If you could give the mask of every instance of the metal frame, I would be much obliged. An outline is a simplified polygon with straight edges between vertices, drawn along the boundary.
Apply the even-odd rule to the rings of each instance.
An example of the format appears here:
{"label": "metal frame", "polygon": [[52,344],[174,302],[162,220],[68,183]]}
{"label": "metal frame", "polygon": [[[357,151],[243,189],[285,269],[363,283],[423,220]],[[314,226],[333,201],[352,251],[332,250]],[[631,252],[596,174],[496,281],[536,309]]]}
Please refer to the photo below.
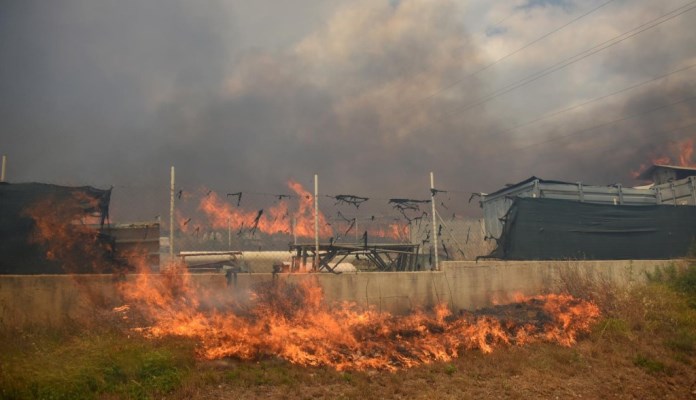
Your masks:
{"label": "metal frame", "polygon": [[340,274],[341,272],[335,271],[331,264],[336,265],[350,256],[362,256],[369,260],[374,267],[365,271],[416,271],[418,266],[419,244],[375,244],[371,245],[355,244],[321,244],[317,245],[313,244],[290,244],[290,251],[296,254],[293,257],[291,271],[298,271],[301,265],[308,265],[308,260],[314,260],[318,248],[318,265],[312,270],[318,272],[325,271]]}

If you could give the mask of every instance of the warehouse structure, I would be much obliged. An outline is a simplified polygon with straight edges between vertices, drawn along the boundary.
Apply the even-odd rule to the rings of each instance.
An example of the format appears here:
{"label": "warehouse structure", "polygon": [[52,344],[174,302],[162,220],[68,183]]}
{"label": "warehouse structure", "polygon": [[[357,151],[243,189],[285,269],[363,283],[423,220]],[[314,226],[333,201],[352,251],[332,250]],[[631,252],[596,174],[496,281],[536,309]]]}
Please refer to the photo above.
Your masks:
{"label": "warehouse structure", "polygon": [[621,185],[599,186],[567,182],[545,180],[533,177],[490,194],[482,195],[481,205],[483,209],[487,239],[496,241],[497,247],[488,257],[508,259],[662,259],[685,256],[692,249],[696,232],[696,169],[665,165],[653,165],[641,175],[642,179],[653,179],[653,184],[636,188],[628,188]]}

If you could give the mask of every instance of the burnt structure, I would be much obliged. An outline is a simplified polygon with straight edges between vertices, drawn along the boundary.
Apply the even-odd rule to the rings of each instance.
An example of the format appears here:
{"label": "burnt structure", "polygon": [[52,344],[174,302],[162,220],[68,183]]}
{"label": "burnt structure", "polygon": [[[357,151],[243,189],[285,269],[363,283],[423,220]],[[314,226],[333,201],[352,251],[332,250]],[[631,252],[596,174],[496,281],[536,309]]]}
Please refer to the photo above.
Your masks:
{"label": "burnt structure", "polygon": [[[129,259],[135,256],[144,256],[151,268],[159,265],[159,222],[121,224],[109,224],[109,210],[111,189],[98,189],[90,186],[72,187],[40,183],[4,183],[0,184],[0,274],[46,274],[112,272],[130,268]],[[43,231],[39,229],[38,222],[44,226]]]}
{"label": "burnt structure", "polygon": [[[89,186],[69,187],[39,183],[0,183],[0,273],[9,274],[64,273],[60,261],[48,258],[46,244],[37,239],[36,220],[30,213],[42,210],[32,210],[37,207],[44,209],[42,213],[65,221],[67,227],[77,219],[90,217],[97,220],[99,226],[103,226],[108,217],[111,190],[101,190]],[[93,239],[106,245],[107,240],[95,230],[93,235],[98,237],[82,238],[77,232],[71,237],[76,241]],[[57,215],[58,212],[67,215]],[[73,248],[65,251],[72,252]]]}
{"label": "burnt structure", "polygon": [[497,247],[491,254],[484,257],[517,260],[588,259],[665,259],[686,256],[696,245],[696,169],[656,165],[645,171],[641,177],[655,177],[654,184],[637,188],[627,188],[620,185],[600,186],[545,180],[533,177],[490,194],[482,195],[481,205],[483,209],[487,239],[496,241]]}

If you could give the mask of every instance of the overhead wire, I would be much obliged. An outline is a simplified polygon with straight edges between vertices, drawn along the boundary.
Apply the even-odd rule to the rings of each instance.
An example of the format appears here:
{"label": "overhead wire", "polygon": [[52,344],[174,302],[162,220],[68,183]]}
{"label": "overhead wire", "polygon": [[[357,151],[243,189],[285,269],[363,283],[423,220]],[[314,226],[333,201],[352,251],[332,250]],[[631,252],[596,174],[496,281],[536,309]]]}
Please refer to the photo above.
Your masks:
{"label": "overhead wire", "polygon": [[544,114],[536,118],[501,131],[496,132],[497,135],[500,135],[511,132],[524,127],[532,125],[536,123],[585,106],[611,97],[646,85],[661,80],[665,78],[688,70],[696,67],[696,64],[692,64],[687,66],[647,80],[638,83],[598,97],[593,98],[584,102],[559,110]]}
{"label": "overhead wire", "polygon": [[696,95],[695,95],[649,109],[627,114],[619,118],[603,123],[586,128],[563,135],[557,136],[541,141],[529,144],[515,148],[515,150],[524,150],[542,144],[550,143],[551,142],[564,139],[584,133],[596,130],[600,128],[637,117],[643,116],[650,113],[675,106],[684,103],[691,101],[696,99]]}
{"label": "overhead wire", "polygon": [[[441,93],[446,91],[470,78],[471,78],[526,49],[548,37],[564,29],[576,22],[588,16],[613,2],[615,0],[609,0],[593,8],[562,25],[540,36],[509,53],[487,64],[481,68],[461,78],[456,80],[425,97],[420,101],[426,101]],[[499,25],[502,21],[498,23]]]}
{"label": "overhead wire", "polygon": [[[670,133],[689,128],[696,126],[696,122],[694,122],[674,128],[668,130],[654,131],[650,134],[643,135],[642,137],[654,137],[663,136]],[[544,162],[549,162],[549,160],[544,160],[537,158],[534,163],[528,164],[531,168],[531,166],[535,166],[539,164],[543,161]],[[602,155],[617,151],[614,148],[609,148],[596,155]],[[567,159],[563,159],[562,162],[567,162]]]}
{"label": "overhead wire", "polygon": [[492,100],[538,80],[550,74],[582,60],[634,37],[641,33],[645,32],[688,12],[696,8],[696,0],[685,4],[669,12],[605,41],[572,56],[564,59],[546,68],[500,88],[477,100],[462,107],[455,107],[445,112],[446,116],[456,112],[465,111],[486,103]]}

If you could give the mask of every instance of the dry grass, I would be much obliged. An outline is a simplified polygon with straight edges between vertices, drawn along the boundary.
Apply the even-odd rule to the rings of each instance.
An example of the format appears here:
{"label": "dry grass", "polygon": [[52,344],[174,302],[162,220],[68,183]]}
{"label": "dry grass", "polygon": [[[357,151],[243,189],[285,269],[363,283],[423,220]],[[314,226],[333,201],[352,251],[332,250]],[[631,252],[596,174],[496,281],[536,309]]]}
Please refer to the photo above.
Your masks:
{"label": "dry grass", "polygon": [[549,344],[502,348],[489,355],[471,351],[450,363],[437,363],[394,373],[384,372],[341,372],[325,369],[299,367],[277,359],[243,362],[235,360],[202,361],[194,359],[194,343],[181,340],[149,341],[112,331],[70,332],[36,332],[3,336],[0,345],[0,398],[161,398],[184,399],[258,399],[265,398],[310,399],[432,399],[502,398],[508,399],[547,398],[696,399],[696,287],[690,282],[696,275],[696,266],[683,271],[664,271],[647,285],[639,285],[623,290],[613,287],[601,276],[577,276],[570,270],[560,281],[568,292],[597,302],[605,313],[592,332],[571,349]]}

